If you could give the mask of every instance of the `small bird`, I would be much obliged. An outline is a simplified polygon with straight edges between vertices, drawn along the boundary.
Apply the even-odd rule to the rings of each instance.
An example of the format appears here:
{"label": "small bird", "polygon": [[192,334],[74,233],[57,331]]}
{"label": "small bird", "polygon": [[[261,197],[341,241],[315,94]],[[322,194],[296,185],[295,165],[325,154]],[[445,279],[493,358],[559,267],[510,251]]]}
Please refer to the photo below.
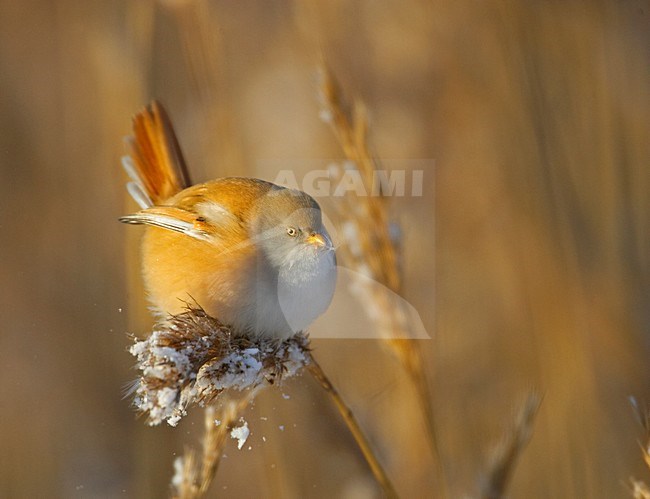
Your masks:
{"label": "small bird", "polygon": [[254,178],[232,177],[191,185],[182,152],[170,121],[162,105],[155,101],[133,118],[133,136],[127,137],[128,155],[122,158],[122,163],[131,180],[127,185],[128,192],[142,209],[136,213],[121,217],[123,223],[147,225],[142,244],[142,270],[148,297],[155,311],[161,314],[176,314],[186,310],[188,304],[196,304],[239,334],[253,338],[263,337],[285,339],[305,329],[328,308],[333,296],[337,276],[335,251],[330,237],[322,222],[321,210],[317,202],[306,193]]}

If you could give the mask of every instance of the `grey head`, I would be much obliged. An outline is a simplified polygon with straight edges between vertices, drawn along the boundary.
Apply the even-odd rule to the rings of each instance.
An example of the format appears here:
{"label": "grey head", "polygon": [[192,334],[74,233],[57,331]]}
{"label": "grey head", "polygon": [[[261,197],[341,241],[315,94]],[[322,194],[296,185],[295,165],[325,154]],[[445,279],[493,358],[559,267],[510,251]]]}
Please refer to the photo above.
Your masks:
{"label": "grey head", "polygon": [[275,186],[257,201],[249,230],[252,238],[262,250],[266,258],[274,267],[291,266],[298,260],[306,257],[313,256],[324,251],[328,252],[333,250],[330,237],[323,224],[320,206],[312,197],[302,191]]}

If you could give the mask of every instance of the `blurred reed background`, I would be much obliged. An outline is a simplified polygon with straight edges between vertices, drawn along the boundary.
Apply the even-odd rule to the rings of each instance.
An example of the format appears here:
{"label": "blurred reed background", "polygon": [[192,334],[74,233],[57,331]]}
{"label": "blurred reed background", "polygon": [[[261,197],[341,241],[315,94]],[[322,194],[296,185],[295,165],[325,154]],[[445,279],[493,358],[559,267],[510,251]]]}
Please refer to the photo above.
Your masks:
{"label": "blurred reed background", "polygon": [[[0,339],[0,497],[160,497],[166,495],[174,457],[200,437],[201,415],[183,421],[177,429],[145,427],[122,397],[123,384],[135,377],[125,332],[143,333],[150,327],[139,283],[136,229],[119,225],[116,217],[135,208],[126,198],[119,160],[132,115],[155,96],[167,104],[196,181],[232,174],[273,179],[285,163],[300,177],[316,165],[343,157],[329,128],[319,120],[315,73],[322,52],[348,95],[361,97],[369,109],[372,146],[380,160],[421,160],[425,167],[423,197],[392,199],[392,213],[403,226],[404,297],[417,308],[433,340],[423,340],[449,497],[477,497],[490,454],[527,391],[536,386],[544,395],[531,442],[521,457],[508,490],[510,497],[628,497],[630,476],[650,481],[637,442],[641,436],[626,397],[649,401],[650,261],[650,2],[383,1],[343,2],[190,1],[0,0],[0,297],[2,316]],[[376,497],[379,491],[348,432],[316,383],[307,376],[264,394],[246,415],[253,434],[242,452],[231,441],[212,490],[221,497]],[[418,401],[404,371],[378,340],[316,339],[315,353],[359,418],[403,497],[433,497],[436,477]],[[314,335],[345,328],[356,313],[340,290],[339,305],[314,327]]]}

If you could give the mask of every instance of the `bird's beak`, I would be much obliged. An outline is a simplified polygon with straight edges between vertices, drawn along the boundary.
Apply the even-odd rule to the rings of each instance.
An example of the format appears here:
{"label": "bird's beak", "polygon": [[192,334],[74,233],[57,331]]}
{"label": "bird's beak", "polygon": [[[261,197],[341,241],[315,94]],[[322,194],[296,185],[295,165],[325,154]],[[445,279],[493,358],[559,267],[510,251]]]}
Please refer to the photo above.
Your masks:
{"label": "bird's beak", "polygon": [[332,246],[329,240],[325,235],[319,233],[315,233],[306,238],[306,243],[312,245],[313,245],[319,248],[324,248]]}

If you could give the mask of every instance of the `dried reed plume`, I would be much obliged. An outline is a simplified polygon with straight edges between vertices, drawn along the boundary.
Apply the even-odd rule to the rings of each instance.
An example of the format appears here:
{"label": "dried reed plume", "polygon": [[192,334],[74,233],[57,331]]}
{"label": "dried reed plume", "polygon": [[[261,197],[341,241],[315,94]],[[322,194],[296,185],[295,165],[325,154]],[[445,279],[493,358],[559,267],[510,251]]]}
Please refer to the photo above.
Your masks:
{"label": "dried reed plume", "polygon": [[[358,196],[353,191],[348,191],[335,204],[341,227],[340,234],[343,240],[339,252],[346,266],[355,271],[356,278],[351,290],[361,301],[377,327],[380,335],[405,368],[416,391],[423,411],[437,470],[441,496],[446,494],[445,477],[437,442],[435,421],[432,403],[432,396],[420,349],[416,344],[405,339],[414,337],[403,303],[394,299],[402,290],[402,279],[399,263],[400,259],[398,227],[390,221],[388,210],[388,199],[381,195]],[[350,117],[347,104],[338,84],[329,70],[323,64],[320,73],[321,118],[331,126],[348,161],[345,167],[358,171],[367,192],[380,192],[376,177],[377,165],[368,144],[368,126],[365,108],[360,101],[355,100]],[[336,181],[340,181],[344,172],[341,168],[332,168],[329,173]],[[370,285],[375,282],[384,286]]]}
{"label": "dried reed plume", "polygon": [[148,425],[157,425],[164,421],[174,427],[187,412],[187,408],[193,404],[206,407],[204,433],[202,442],[203,452],[199,460],[191,447],[175,463],[175,474],[172,480],[173,496],[184,499],[200,497],[206,493],[216,473],[227,437],[238,417],[261,389],[297,374],[310,360],[307,337],[299,333],[284,341],[262,338],[254,340],[233,334],[231,329],[198,308],[188,307],[186,312],[168,317],[156,324],[150,336],[144,340],[136,340],[130,351],[137,359],[137,367],[142,374],[132,387],[135,408],[147,416]]}
{"label": "dried reed plume", "polygon": [[483,481],[481,489],[481,497],[485,499],[495,499],[504,497],[508,483],[514,471],[515,466],[521,454],[531,438],[533,422],[538,412],[542,399],[539,394],[531,391],[518,411],[511,428],[504,433],[500,441],[493,449],[488,462],[488,469]]}
{"label": "dried reed plume", "polygon": [[259,387],[246,393],[243,398],[235,399],[225,399],[219,407],[210,406],[206,408],[204,418],[204,432],[202,440],[202,452],[199,459],[195,450],[191,448],[186,448],[184,455],[176,459],[174,463],[175,472],[171,482],[172,492],[172,497],[180,499],[193,499],[201,497],[207,492],[216,474],[223,452],[227,436],[231,433],[239,416],[253,399]]}
{"label": "dried reed plume", "polygon": [[[644,431],[644,439],[641,445],[644,461],[647,467],[650,469],[650,412],[646,409],[640,407],[637,401],[634,397],[630,397],[630,402],[634,410],[636,416]],[[634,499],[650,499],[650,490],[645,482],[631,478],[632,492]]]}
{"label": "dried reed plume", "polygon": [[155,325],[152,334],[145,340],[136,340],[130,351],[137,359],[137,367],[142,373],[131,390],[135,395],[134,404],[138,410],[147,415],[149,425],[156,425],[166,420],[173,427],[186,413],[186,409],[193,404],[204,406],[211,403],[224,391],[241,392],[277,382],[284,378],[294,376],[309,360],[307,338],[300,333],[282,342],[272,339],[261,338],[256,340],[232,334],[231,329],[208,315],[201,308],[188,308],[186,312],[168,317]]}
{"label": "dried reed plume", "polygon": [[240,415],[260,390],[299,373],[305,366],[331,397],[359,446],[373,473],[387,497],[397,497],[395,490],[370,446],[353,414],[309,351],[309,339],[303,334],[299,333],[284,341],[262,338],[254,340],[233,334],[231,329],[206,313],[203,309],[188,307],[186,312],[169,316],[155,325],[150,336],[143,340],[135,340],[129,352],[137,358],[137,369],[142,373],[129,392],[134,394],[134,406],[146,416],[148,424],[157,425],[164,421],[175,427],[191,405],[196,404],[206,408],[204,433],[202,442],[203,452],[200,461],[193,449],[187,449],[183,457],[176,459],[172,486],[175,497],[186,499],[200,497],[206,492],[216,473],[226,439]]}

